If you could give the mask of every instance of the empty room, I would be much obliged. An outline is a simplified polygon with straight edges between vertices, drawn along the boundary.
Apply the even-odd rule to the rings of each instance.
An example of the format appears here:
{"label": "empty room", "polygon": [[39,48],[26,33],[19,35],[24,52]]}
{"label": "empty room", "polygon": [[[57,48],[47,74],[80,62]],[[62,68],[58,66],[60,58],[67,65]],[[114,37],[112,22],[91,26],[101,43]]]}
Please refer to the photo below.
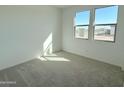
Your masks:
{"label": "empty room", "polygon": [[124,5],[0,5],[0,87],[123,87],[124,85],[124,24]]}

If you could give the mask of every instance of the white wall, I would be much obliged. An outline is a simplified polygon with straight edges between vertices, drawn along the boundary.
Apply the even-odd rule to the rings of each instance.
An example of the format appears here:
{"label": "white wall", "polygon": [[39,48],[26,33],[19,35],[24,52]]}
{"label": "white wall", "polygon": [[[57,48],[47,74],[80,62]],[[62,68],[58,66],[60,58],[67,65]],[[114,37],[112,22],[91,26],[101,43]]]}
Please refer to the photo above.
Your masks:
{"label": "white wall", "polygon": [[51,32],[52,34],[53,38],[53,51],[57,51],[61,50],[61,19],[62,17],[61,10],[53,7],[51,6],[0,6],[0,69],[6,68],[34,58],[39,56],[39,55],[43,53],[43,44],[49,35]]}
{"label": "white wall", "polygon": [[[95,41],[90,37],[89,40],[75,39],[74,37],[73,24],[73,20],[76,11],[81,11],[89,9],[91,9],[91,10],[95,7],[102,7],[100,6],[76,6],[65,8],[63,10],[63,19],[61,22],[62,14],[62,10],[51,6],[0,6],[0,69],[3,69],[23,62],[34,58],[40,56],[43,52],[43,45],[46,40],[51,33],[52,33],[53,52],[54,51],[58,51],[62,49],[63,47],[63,50],[77,54],[95,59],[103,61],[108,63],[113,64],[120,66],[124,68],[124,35],[124,28],[123,23],[124,25],[124,18],[123,20],[124,15],[123,10],[124,12],[124,6],[120,6],[119,9],[118,25],[116,37],[116,41],[115,43],[111,43],[99,41]],[[90,27],[90,36],[92,35],[92,27]],[[61,29],[63,29],[63,36],[61,37],[62,34]],[[62,25],[63,27],[60,26]],[[61,41],[62,38],[62,43]]]}
{"label": "white wall", "polygon": [[[118,24],[116,36],[116,42],[114,43],[105,42],[101,41],[96,41],[92,40],[93,30],[91,26],[90,29],[89,36],[90,36],[89,40],[77,39],[74,38],[73,21],[75,14],[76,11],[90,10],[93,11],[93,8],[100,7],[104,7],[102,6],[74,6],[72,7],[71,7],[63,9],[63,37],[62,41],[63,45],[63,50],[77,54],[91,58],[106,62],[107,63],[108,63],[120,66],[124,69],[124,6],[119,6]],[[93,17],[91,14],[91,22],[93,21]]]}

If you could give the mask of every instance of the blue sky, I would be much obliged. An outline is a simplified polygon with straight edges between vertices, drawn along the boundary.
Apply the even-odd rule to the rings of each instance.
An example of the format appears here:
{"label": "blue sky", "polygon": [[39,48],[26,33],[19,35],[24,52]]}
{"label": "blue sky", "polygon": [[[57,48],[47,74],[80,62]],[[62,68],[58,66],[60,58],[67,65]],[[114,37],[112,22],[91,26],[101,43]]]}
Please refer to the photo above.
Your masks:
{"label": "blue sky", "polygon": [[[95,24],[103,24],[116,23],[117,21],[118,7],[119,6],[110,6],[112,7],[108,7],[96,9],[95,14]],[[76,20],[75,18],[76,25],[82,25],[89,24],[90,11],[85,11],[77,13],[76,14]]]}
{"label": "blue sky", "polygon": [[84,25],[89,24],[90,11],[85,11],[77,13],[76,14],[76,18],[75,19],[76,25]]}

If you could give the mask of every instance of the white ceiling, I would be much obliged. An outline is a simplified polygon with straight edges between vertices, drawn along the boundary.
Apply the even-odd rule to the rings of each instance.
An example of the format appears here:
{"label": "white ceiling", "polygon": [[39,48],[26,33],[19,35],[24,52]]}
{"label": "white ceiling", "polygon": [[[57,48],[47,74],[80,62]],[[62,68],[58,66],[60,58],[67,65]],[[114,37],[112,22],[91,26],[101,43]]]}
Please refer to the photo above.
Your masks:
{"label": "white ceiling", "polygon": [[65,8],[73,6],[74,5],[53,5],[56,7],[61,8]]}

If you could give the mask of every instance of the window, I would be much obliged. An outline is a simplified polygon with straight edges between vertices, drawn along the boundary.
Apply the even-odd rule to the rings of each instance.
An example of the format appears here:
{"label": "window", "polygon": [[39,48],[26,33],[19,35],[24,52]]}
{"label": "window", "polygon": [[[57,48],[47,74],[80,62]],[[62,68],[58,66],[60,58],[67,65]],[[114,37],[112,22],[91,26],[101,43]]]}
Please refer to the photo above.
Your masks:
{"label": "window", "polygon": [[79,38],[88,39],[88,33],[89,27],[90,15],[90,11],[82,11],[84,12],[80,12],[76,13],[75,22],[75,38]]}
{"label": "window", "polygon": [[94,32],[94,40],[97,40],[110,41],[114,42],[115,40],[115,34],[117,23],[117,18],[118,10],[118,6],[111,6],[109,7],[97,9],[95,11],[95,17]]}

